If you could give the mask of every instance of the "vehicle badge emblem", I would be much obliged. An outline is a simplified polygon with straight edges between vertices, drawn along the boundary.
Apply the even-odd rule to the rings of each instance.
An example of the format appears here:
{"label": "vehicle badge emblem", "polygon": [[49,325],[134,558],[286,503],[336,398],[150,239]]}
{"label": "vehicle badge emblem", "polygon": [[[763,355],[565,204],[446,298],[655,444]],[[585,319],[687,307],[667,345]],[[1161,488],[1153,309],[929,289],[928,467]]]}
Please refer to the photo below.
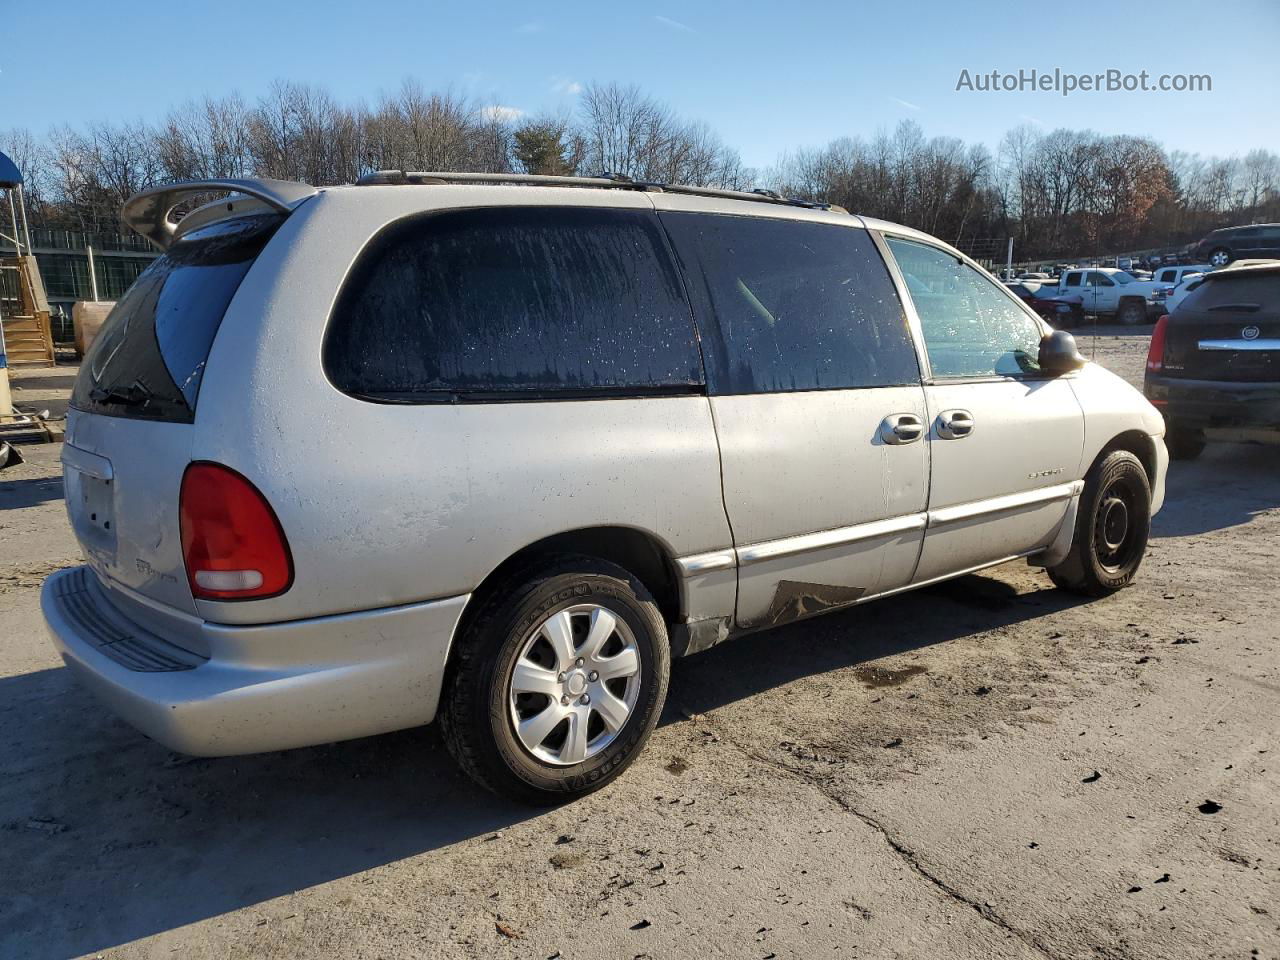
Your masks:
{"label": "vehicle badge emblem", "polygon": [[1241,332],[1241,336],[1246,340],[1256,340],[1260,334],[1259,326],[1251,325],[1244,328]]}

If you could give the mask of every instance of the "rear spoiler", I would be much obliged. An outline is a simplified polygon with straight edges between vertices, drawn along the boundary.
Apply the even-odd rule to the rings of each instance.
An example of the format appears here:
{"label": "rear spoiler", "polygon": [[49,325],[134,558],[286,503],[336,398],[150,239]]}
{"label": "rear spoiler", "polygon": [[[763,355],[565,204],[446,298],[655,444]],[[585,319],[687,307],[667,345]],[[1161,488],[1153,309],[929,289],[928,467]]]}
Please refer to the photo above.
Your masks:
{"label": "rear spoiler", "polygon": [[179,181],[152,187],[133,196],[122,206],[122,218],[126,225],[162,250],[167,249],[177,236],[179,224],[171,220],[169,215],[176,206],[195,195],[224,191],[241,194],[266,207],[286,214],[320,191],[315,187],[302,182],[256,179],[218,179]]}

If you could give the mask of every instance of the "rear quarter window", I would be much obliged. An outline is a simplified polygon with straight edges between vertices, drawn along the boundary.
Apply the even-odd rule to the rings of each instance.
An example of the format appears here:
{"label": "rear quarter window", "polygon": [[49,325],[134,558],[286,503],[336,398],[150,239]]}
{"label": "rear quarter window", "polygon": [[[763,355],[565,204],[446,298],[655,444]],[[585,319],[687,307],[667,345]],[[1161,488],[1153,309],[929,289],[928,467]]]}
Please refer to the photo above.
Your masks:
{"label": "rear quarter window", "polygon": [[571,207],[512,207],[461,210],[414,216],[392,224],[375,237],[355,265],[336,302],[323,346],[323,363],[330,380],[341,391],[371,401],[418,403],[699,392],[704,388],[701,357],[689,307],[653,212]]}
{"label": "rear quarter window", "polygon": [[86,355],[72,393],[71,405],[78,410],[120,417],[192,423],[205,366],[222,317],[253,262],[283,220],[279,215],[259,215],[216,222],[182,237],[140,275],[110,313]]}

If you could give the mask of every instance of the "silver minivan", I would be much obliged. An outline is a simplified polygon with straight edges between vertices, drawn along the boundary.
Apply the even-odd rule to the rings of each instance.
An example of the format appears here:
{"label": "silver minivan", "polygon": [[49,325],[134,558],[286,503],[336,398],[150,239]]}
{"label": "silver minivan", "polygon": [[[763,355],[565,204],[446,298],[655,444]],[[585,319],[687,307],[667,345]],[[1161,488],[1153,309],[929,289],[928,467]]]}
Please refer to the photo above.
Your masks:
{"label": "silver minivan", "polygon": [[[473,778],[499,792],[536,803],[586,793],[618,776],[648,739],[664,703],[671,660],[739,636],[1025,557],[1063,588],[1098,596],[1130,584],[1141,562],[1168,466],[1161,417],[1136,389],[1079,356],[1069,334],[1052,331],[974,262],[928,234],[783,197],[595,178],[383,173],[330,190],[270,180],[206,181],[159,186],[126,204],[125,221],[165,250],[116,306],[84,361],[73,394],[63,455],[67,508],[87,564],[49,577],[41,601],[53,640],[69,668],[125,720],[176,751],[209,756],[267,751],[377,734],[439,720],[449,749]],[[173,210],[226,193],[175,222]]]}

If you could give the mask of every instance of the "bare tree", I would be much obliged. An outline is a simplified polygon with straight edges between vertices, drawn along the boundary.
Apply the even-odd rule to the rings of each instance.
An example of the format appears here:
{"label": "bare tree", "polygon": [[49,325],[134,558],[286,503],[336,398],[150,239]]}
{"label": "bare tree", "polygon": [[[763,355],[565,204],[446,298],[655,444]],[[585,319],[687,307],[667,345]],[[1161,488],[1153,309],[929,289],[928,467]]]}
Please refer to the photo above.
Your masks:
{"label": "bare tree", "polygon": [[0,144],[27,175],[27,198],[34,220],[93,232],[117,229],[119,206],[130,194],[165,179],[267,176],[322,185],[350,182],[371,169],[440,170],[593,174],[610,171],[649,181],[746,188],[760,182],[789,195],[837,203],[851,210],[916,226],[955,242],[1012,235],[1024,256],[1041,257],[1185,243],[1226,224],[1280,219],[1280,155],[1257,149],[1240,158],[1166,152],[1149,138],[1021,126],[1008,131],[994,157],[983,145],[929,136],[912,120],[868,138],[841,137],[823,146],[784,150],[775,166],[757,177],[705,122],[688,120],[635,85],[588,84],[572,113],[529,118],[498,104],[479,105],[451,90],[430,93],[412,78],[371,105],[339,103],[321,87],[278,80],[251,106],[236,94],[176,106],[156,128],[142,122],[54,128],[44,139],[19,130],[0,133]]}

